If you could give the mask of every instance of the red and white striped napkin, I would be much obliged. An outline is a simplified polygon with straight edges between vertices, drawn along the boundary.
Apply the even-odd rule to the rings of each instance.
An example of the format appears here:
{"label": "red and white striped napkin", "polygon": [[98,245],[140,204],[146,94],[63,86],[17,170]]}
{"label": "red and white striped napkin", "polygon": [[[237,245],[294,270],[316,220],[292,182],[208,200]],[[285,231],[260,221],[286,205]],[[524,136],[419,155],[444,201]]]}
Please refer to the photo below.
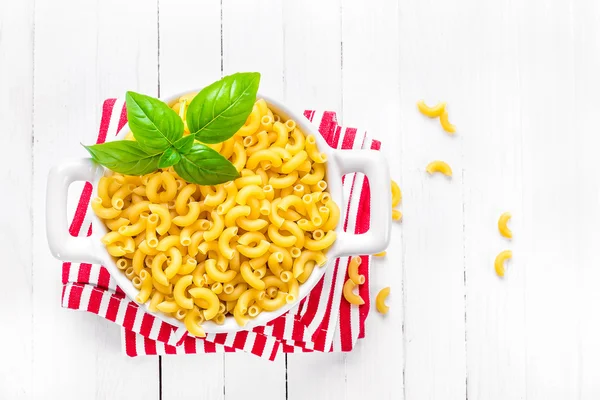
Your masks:
{"label": "red and white striped napkin", "polygon": [[[105,268],[99,265],[63,263],[62,278],[62,307],[91,312],[116,323],[122,327],[122,339],[124,352],[130,356],[166,354],[185,354],[244,351],[273,361],[279,353],[351,351],[358,339],[365,337],[365,322],[370,308],[369,281],[370,256],[363,256],[359,272],[365,276],[367,282],[358,289],[366,303],[360,306],[351,306],[342,296],[342,288],[347,276],[349,257],[337,258],[327,269],[325,275],[305,299],[287,313],[263,326],[233,334],[209,334],[203,339],[188,336],[186,331],[164,322],[145,312],[134,302],[128,299]],[[380,142],[369,138],[366,132],[338,125],[335,112],[306,110],[303,115],[314,124],[330,146],[340,149],[380,149]],[[370,194],[369,185],[363,174],[355,173],[344,176],[343,186],[345,214],[344,230],[356,233],[364,233],[369,229],[370,213]],[[127,121],[124,100],[108,99],[104,103],[97,143],[114,140]],[[93,190],[91,183],[86,183],[82,191],[70,229],[71,236],[90,235],[92,230],[89,205]]]}

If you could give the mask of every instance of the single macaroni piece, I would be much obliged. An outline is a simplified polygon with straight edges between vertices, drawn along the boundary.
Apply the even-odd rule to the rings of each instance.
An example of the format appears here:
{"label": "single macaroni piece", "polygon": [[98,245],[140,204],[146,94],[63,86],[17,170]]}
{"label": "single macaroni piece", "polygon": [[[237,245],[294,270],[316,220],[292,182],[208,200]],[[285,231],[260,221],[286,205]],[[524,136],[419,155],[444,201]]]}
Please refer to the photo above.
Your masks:
{"label": "single macaroni piece", "polygon": [[364,284],[365,280],[365,276],[360,274],[359,275],[358,269],[362,262],[361,258],[357,256],[351,258],[351,260],[348,267],[348,275],[351,280],[357,285],[359,285]]}
{"label": "single macaroni piece", "polygon": [[350,304],[355,305],[360,305],[364,304],[364,301],[360,295],[354,293],[353,290],[356,286],[356,284],[351,280],[353,279],[348,279],[345,283],[343,287],[343,295],[344,297]]}
{"label": "single macaroni piece", "polygon": [[184,309],[193,309],[193,299],[186,296],[186,291],[190,285],[192,285],[193,275],[185,275],[180,278],[175,285],[173,291],[173,296],[175,301],[178,305]]}
{"label": "single macaroni piece", "polygon": [[220,301],[216,294],[211,290],[206,288],[200,287],[196,287],[189,289],[189,293],[194,299],[194,303],[200,303],[204,309],[204,317],[208,320],[210,320],[216,316],[219,310]]}
{"label": "single macaroni piece", "polygon": [[417,106],[419,110],[422,114],[431,118],[435,118],[440,117],[445,110],[446,103],[445,102],[439,103],[435,106],[431,107],[427,106],[424,100],[420,100],[417,102]]}
{"label": "single macaroni piece", "polygon": [[449,133],[454,134],[456,130],[455,126],[449,122],[448,116],[448,112],[444,110],[440,117],[440,123],[444,130]]}
{"label": "single macaroni piece", "polygon": [[445,162],[443,161],[437,160],[429,163],[426,168],[426,171],[430,174],[437,173],[435,172],[441,173],[449,177],[453,176],[452,175],[452,170],[450,166]]}
{"label": "single macaroni piece", "polygon": [[382,257],[386,256],[387,252],[385,251],[382,252],[374,254],[373,255],[377,257]]}
{"label": "single macaroni piece", "polygon": [[262,309],[266,311],[274,311],[282,307],[286,304],[286,294],[282,292],[278,292],[274,299],[267,298],[266,296],[261,299],[258,299],[257,302]]}
{"label": "single macaroni piece", "polygon": [[504,250],[497,255],[495,259],[495,263],[494,263],[496,274],[500,277],[504,277],[505,272],[505,268],[504,264],[506,260],[512,258],[512,251],[510,250]]}
{"label": "single macaroni piece", "polygon": [[392,220],[397,221],[401,220],[403,215],[401,211],[394,209],[392,211]]}
{"label": "single macaroni piece", "polygon": [[508,228],[507,224],[511,218],[511,213],[509,212],[504,212],[500,217],[498,221],[498,228],[501,235],[507,238],[512,238],[512,231]]}
{"label": "single macaroni piece", "polygon": [[395,207],[401,202],[402,196],[401,190],[396,182],[392,180],[391,183],[392,203],[392,207]]}
{"label": "single macaroni piece", "polygon": [[306,272],[307,267],[312,269],[315,265],[322,266],[326,264],[326,258],[323,252],[313,251],[302,251],[300,256],[295,259],[293,263],[293,276],[296,278],[301,279],[302,275]]}
{"label": "single macaroni piece", "polygon": [[[91,208],[104,222],[109,231],[101,239],[118,268],[139,292],[135,297],[136,303],[147,304],[148,310],[180,321],[193,336],[205,337],[202,325],[206,320],[223,325],[227,317],[233,318],[241,327],[264,312],[274,311],[300,300],[300,288],[309,278],[315,268],[325,265],[327,251],[336,239],[335,230],[340,219],[340,209],[327,191],[326,154],[320,153],[315,136],[304,134],[295,121],[273,114],[264,100],[258,100],[246,122],[238,132],[224,142],[207,145],[232,162],[241,177],[224,184],[205,186],[185,182],[171,166],[143,176],[127,176],[111,172],[99,180],[97,196],[91,200]],[[195,94],[186,94],[171,106],[184,121],[184,131],[189,134],[185,120],[187,108]],[[364,283],[365,277],[358,272],[361,258],[356,257],[351,260],[348,271],[351,285]],[[359,304],[360,297],[352,293],[352,286],[348,297]]]}
{"label": "single macaroni piece", "polygon": [[376,301],[375,302],[377,311],[382,314],[387,314],[389,310],[389,307],[385,304],[385,300],[386,300],[390,292],[390,287],[385,287],[379,291],[376,297]]}
{"label": "single macaroni piece", "polygon": [[191,311],[187,313],[184,319],[184,324],[187,330],[193,335],[201,338],[207,336],[201,326],[203,319],[202,315],[197,307],[194,307]]}

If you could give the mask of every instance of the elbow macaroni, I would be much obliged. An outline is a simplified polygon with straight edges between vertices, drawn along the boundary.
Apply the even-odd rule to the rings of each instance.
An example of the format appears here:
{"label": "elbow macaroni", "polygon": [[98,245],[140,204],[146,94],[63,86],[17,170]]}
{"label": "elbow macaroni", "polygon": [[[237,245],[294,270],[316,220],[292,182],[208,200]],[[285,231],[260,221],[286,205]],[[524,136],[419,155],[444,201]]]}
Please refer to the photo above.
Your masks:
{"label": "elbow macaroni", "polygon": [[504,212],[500,217],[498,221],[498,227],[499,231],[503,237],[511,239],[512,237],[512,232],[508,226],[507,227],[508,222],[511,218],[511,213],[509,212]]}
{"label": "elbow macaroni", "polygon": [[381,289],[376,296],[376,308],[378,312],[385,315],[389,311],[389,307],[385,304],[385,300],[386,300],[390,292],[390,287],[386,287],[382,289]]}
{"label": "elbow macaroni", "polygon": [[363,305],[364,301],[360,295],[354,293],[353,290],[357,285],[351,280],[353,279],[348,279],[345,283],[343,287],[343,295],[344,297],[350,304],[355,305]]}
{"label": "elbow macaroni", "polygon": [[424,100],[420,100],[417,102],[417,106],[420,112],[424,115],[431,118],[435,118],[440,117],[445,110],[446,103],[445,102],[439,103],[435,106],[431,107],[427,106]]}
{"label": "elbow macaroni", "polygon": [[358,269],[362,262],[361,258],[358,256],[354,256],[351,260],[348,267],[348,275],[351,280],[357,285],[359,285],[364,284],[365,280],[365,276],[360,274],[359,275]]}
{"label": "elbow macaroni", "polygon": [[420,112],[424,115],[431,118],[435,118],[439,117],[440,124],[445,131],[451,134],[455,134],[455,126],[449,122],[449,118],[448,113],[446,109],[446,102],[439,103],[435,106],[431,107],[427,106],[423,100],[419,100],[417,103],[417,106]]}
{"label": "elbow macaroni", "polygon": [[442,114],[440,116],[440,123],[444,130],[450,134],[454,134],[456,130],[455,126],[449,122],[448,112],[444,110]]}
{"label": "elbow macaroni", "polygon": [[430,162],[427,166],[426,171],[430,174],[434,174],[432,173],[438,172],[450,177],[452,176],[452,170],[450,166],[446,162],[438,160]]}
{"label": "elbow macaroni", "polygon": [[[135,299],[139,303],[147,303],[150,311],[164,313],[181,321],[193,336],[205,337],[201,324],[208,320],[222,325],[229,314],[242,326],[265,311],[273,311],[299,300],[299,289],[315,268],[326,263],[326,252],[336,239],[335,229],[340,219],[340,210],[326,191],[326,155],[319,150],[314,136],[304,134],[294,121],[282,119],[271,111],[264,100],[258,100],[246,123],[231,139],[211,147],[233,163],[241,175],[236,180],[215,186],[202,186],[185,182],[171,167],[138,177],[112,173],[99,180],[97,197],[91,200],[91,208],[104,222],[109,231],[102,240],[122,271],[139,291]],[[357,272],[361,258],[353,258],[349,266],[350,282],[363,283],[365,278]],[[185,95],[171,107],[184,119],[192,96]]]}
{"label": "elbow macaroni", "polygon": [[505,268],[504,264],[506,260],[512,258],[512,251],[510,250],[504,250],[497,255],[495,259],[495,264],[494,262],[495,270],[496,272],[499,277],[504,277],[505,272]]}
{"label": "elbow macaroni", "polygon": [[395,207],[401,202],[402,198],[402,193],[398,185],[395,181],[392,180],[391,183],[392,203],[392,207]]}

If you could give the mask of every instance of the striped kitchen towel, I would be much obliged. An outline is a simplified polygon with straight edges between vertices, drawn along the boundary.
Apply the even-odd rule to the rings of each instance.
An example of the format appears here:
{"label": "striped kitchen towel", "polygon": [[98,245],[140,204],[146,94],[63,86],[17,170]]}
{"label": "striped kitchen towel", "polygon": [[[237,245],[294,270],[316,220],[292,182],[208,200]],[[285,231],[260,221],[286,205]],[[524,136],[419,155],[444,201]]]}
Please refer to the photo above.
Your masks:
{"label": "striped kitchen towel", "polygon": [[[365,336],[364,326],[369,310],[369,275],[370,257],[363,256],[360,271],[366,278],[366,283],[358,288],[366,304],[356,307],[349,304],[342,296],[342,288],[347,276],[349,257],[337,258],[328,268],[324,276],[307,297],[287,313],[263,326],[233,334],[209,334],[203,339],[188,336],[186,331],[164,322],[145,312],[134,302],[128,299],[105,268],[99,265],[63,263],[63,278],[62,307],[91,312],[121,325],[124,352],[129,356],[167,354],[182,354],[244,351],[272,360],[281,352],[312,352],[350,351],[359,339]],[[318,129],[330,146],[341,149],[380,149],[380,142],[373,140],[363,131],[338,125],[335,112],[306,110],[304,114]],[[344,176],[343,186],[345,214],[344,230],[363,234],[369,229],[370,211],[370,194],[368,182],[362,174],[355,173]],[[114,140],[127,121],[124,100],[108,99],[104,103],[97,143]],[[70,228],[71,236],[90,235],[92,230],[89,205],[93,189],[91,183],[86,183],[81,193]]]}

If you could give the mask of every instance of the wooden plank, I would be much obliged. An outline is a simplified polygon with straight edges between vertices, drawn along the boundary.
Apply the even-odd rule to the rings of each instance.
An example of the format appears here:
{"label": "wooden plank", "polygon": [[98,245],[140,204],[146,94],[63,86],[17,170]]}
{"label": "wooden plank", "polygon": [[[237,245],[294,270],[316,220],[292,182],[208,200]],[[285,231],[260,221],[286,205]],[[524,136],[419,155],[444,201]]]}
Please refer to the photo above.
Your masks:
{"label": "wooden plank", "polygon": [[[323,2],[315,0],[300,2],[284,2],[283,15],[285,34],[285,102],[298,111],[306,109],[332,110],[338,112],[338,121],[342,122],[341,48],[340,1]],[[288,396],[289,400],[300,399],[325,399],[340,398],[345,391],[345,356],[339,353],[330,354],[313,353],[309,354],[288,354]]]}
{"label": "wooden plank", "polygon": [[[220,20],[221,8],[219,0],[196,2],[184,0],[159,2],[160,68],[160,80],[161,96],[167,96],[184,91],[202,87],[219,78],[221,73],[221,25]],[[195,355],[162,357],[162,396],[163,400],[191,398],[224,399],[223,354]]]}
{"label": "wooden plank", "polygon": [[283,44],[283,24],[281,19],[282,11],[281,2],[274,0],[260,0],[252,3],[242,0],[223,2],[223,71],[225,75],[237,72],[248,71],[257,71],[261,73],[260,91],[280,99],[283,94]]}
{"label": "wooden plank", "polygon": [[[472,33],[466,23],[456,24],[466,18],[465,9],[445,2],[428,3],[417,1],[404,2],[400,14],[400,132],[402,139],[399,156],[402,162],[404,255],[404,325],[405,363],[404,382],[405,398],[465,399],[466,395],[465,314],[463,203],[463,143],[468,137],[468,133],[461,130],[467,118],[461,119],[455,112],[464,104],[469,104],[472,100],[458,83],[471,77],[461,60],[470,50],[467,46]],[[455,138],[443,132],[437,120],[429,120],[418,113],[415,104],[421,98],[432,104],[443,99],[448,102],[450,115],[459,128]],[[429,176],[424,169],[428,163],[436,159],[449,162],[455,174],[449,179],[441,175]]]}
{"label": "wooden plank", "polygon": [[[382,151],[387,158],[393,178],[406,190],[401,180],[403,161],[398,155],[404,152],[402,138],[410,132],[400,131],[400,95],[398,22],[399,16],[397,0],[382,1],[376,8],[362,1],[344,0],[342,4],[343,76],[343,101],[344,121],[346,125],[366,129],[372,137],[382,141]],[[370,274],[370,285],[372,306],[366,323],[366,338],[358,343],[356,348],[346,356],[346,399],[374,398],[379,399],[403,399],[402,373],[404,364],[403,339],[403,227],[401,223],[393,223],[391,245],[384,259],[373,258]],[[378,291],[386,285],[392,288],[388,303],[391,310],[385,317],[375,311],[374,299]],[[372,194],[372,205],[377,205],[379,192]]]}
{"label": "wooden plank", "polygon": [[[598,214],[582,207],[585,202],[584,197],[591,189],[597,197],[598,187],[597,178],[585,180],[585,168],[596,164],[597,140],[589,135],[588,126],[581,125],[579,104],[598,108],[597,95],[580,97],[574,82],[579,79],[579,90],[587,86],[589,77],[578,77],[576,69],[574,31],[575,27],[573,3],[565,1],[550,3],[536,1],[523,4],[518,17],[519,41],[519,70],[521,97],[521,114],[523,165],[523,203],[522,228],[515,233],[515,254],[512,273],[523,274],[525,283],[524,300],[526,364],[525,373],[527,378],[526,397],[531,400],[581,398],[582,360],[584,352],[581,341],[584,306],[582,289],[586,270],[597,269],[597,265],[584,258],[582,241],[595,230],[592,224]],[[590,81],[597,85],[597,77]],[[588,68],[581,62],[578,67]]]}
{"label": "wooden plank", "polygon": [[160,49],[160,75],[161,95],[166,96],[188,90],[201,88],[220,78],[221,70],[221,6],[219,0],[212,0],[200,2],[189,0],[181,0],[171,1],[159,0]]}
{"label": "wooden plank", "polygon": [[[460,49],[475,79],[467,77],[457,80],[455,90],[464,93],[460,103],[452,103],[453,118],[458,122],[464,146],[464,175],[465,253],[467,290],[466,327],[467,349],[468,397],[476,399],[526,399],[527,378],[525,368],[525,333],[526,326],[524,241],[525,237],[524,224],[522,161],[523,153],[520,145],[524,134],[521,123],[523,115],[519,65],[518,30],[515,23],[505,23],[515,12],[514,3],[500,2],[491,7],[477,7],[479,17],[475,28],[479,32],[478,37],[466,46],[482,43],[492,50],[488,57]],[[515,256],[514,262],[507,264],[506,279],[499,279],[494,270],[494,259],[499,252],[510,248]],[[497,226],[498,217],[507,210],[514,215],[510,224],[515,234],[514,240],[510,241],[500,236]]]}
{"label": "wooden plank", "polygon": [[120,348],[120,330],[116,325],[92,315],[60,309],[61,281],[60,263],[48,253],[45,237],[45,197],[43,193],[49,168],[61,159],[86,156],[79,143],[93,143],[97,134],[102,102],[106,97],[123,95],[125,90],[132,89],[155,95],[157,87],[157,37],[156,4],[140,1],[133,1],[126,4],[113,0],[92,5],[73,0],[62,0],[53,2],[37,2],[35,12],[34,163],[33,237],[33,330],[34,366],[32,376],[34,382],[33,397],[92,398],[140,397],[155,399],[159,397],[158,372],[158,360],[154,358],[129,359],[122,354]]}
{"label": "wooden plank", "polygon": [[[222,2],[223,52],[223,75],[244,71],[257,71],[261,73],[260,92],[279,98],[283,96],[283,33],[281,17],[281,2],[274,0],[262,0],[254,2],[238,0]],[[247,354],[226,354],[225,359],[225,397],[235,399],[244,397],[251,398],[256,397],[282,399],[286,397],[285,374],[285,357],[280,357],[274,362],[269,362]]]}
{"label": "wooden plank", "polygon": [[[597,228],[600,223],[600,210],[599,206],[600,185],[595,168],[597,161],[598,138],[588,130],[596,125],[596,111],[600,106],[597,94],[600,89],[600,77],[597,72],[600,67],[600,27],[597,22],[600,11],[600,4],[592,0],[572,3],[572,25],[574,45],[573,53],[574,73],[574,96],[576,104],[574,111],[575,118],[567,123],[577,122],[568,128],[568,133],[576,132],[576,141],[579,151],[577,155],[577,174],[579,181],[575,199],[565,190],[566,207],[577,207],[577,219],[557,228],[573,230],[571,226],[575,225],[578,233],[575,262],[579,273],[576,280],[576,289],[579,294],[575,308],[570,311],[578,314],[578,320],[574,327],[577,342],[578,380],[579,395],[581,399],[596,399],[600,391],[600,381],[596,377],[600,367],[600,318],[600,293],[597,289],[597,285],[600,280],[600,254],[597,250]],[[559,137],[563,140],[570,136],[562,132]],[[565,264],[566,269],[573,269],[575,264]]]}
{"label": "wooden plank", "polygon": [[4,329],[0,343],[0,353],[3,359],[12,361],[0,363],[0,398],[32,397],[33,350],[32,345],[32,254],[32,172],[33,64],[33,0],[14,3],[0,2],[0,120],[7,129],[0,134],[0,148],[4,149],[3,156],[0,161],[0,181],[3,187],[20,196],[0,196],[0,208],[11,211],[3,213],[3,226],[13,229],[0,229],[0,247],[3,257],[5,281],[10,282],[0,293],[0,303],[7,305],[0,312],[0,319],[16,329]]}
{"label": "wooden plank", "polygon": [[223,370],[223,354],[217,353],[215,354],[182,355],[162,356],[162,376],[162,399],[186,399],[190,398],[205,399],[223,399],[225,395],[224,377]]}
{"label": "wooden plank", "polygon": [[338,112],[338,120],[342,119],[341,28],[340,10],[341,4],[340,0],[324,2],[317,0],[310,0],[301,2],[283,2],[283,17],[285,41],[284,47],[285,83],[284,91],[286,104],[300,111],[307,109],[332,110]]}

